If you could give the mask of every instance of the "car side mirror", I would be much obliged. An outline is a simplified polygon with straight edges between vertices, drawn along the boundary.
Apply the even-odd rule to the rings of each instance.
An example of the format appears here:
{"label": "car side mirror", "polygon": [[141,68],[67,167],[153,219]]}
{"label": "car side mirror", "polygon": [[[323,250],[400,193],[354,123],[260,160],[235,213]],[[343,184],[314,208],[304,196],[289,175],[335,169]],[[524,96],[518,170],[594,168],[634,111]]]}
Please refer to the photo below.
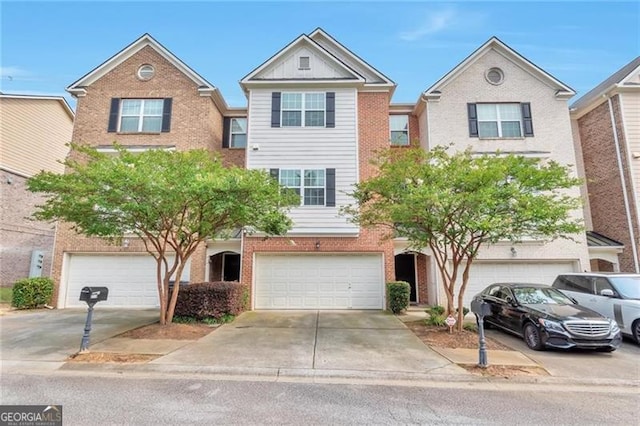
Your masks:
{"label": "car side mirror", "polygon": [[609,289],[604,289],[600,291],[600,295],[602,296],[609,297],[615,297],[613,290]]}

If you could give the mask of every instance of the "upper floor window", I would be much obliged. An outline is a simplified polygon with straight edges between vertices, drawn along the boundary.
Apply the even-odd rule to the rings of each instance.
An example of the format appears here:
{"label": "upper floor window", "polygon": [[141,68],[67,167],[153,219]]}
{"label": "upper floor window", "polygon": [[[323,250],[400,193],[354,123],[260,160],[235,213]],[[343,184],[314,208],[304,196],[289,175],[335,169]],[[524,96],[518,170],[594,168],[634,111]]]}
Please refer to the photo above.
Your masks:
{"label": "upper floor window", "polygon": [[476,104],[468,104],[469,127],[470,137],[489,138],[520,138],[524,136],[533,136],[533,130],[530,103],[478,103]]}
{"label": "upper floor window", "polygon": [[331,128],[335,127],[335,92],[310,92],[306,93],[288,92],[272,92],[271,120],[271,127],[322,127]]}
{"label": "upper floor window", "polygon": [[299,57],[299,69],[304,70],[309,70],[310,68],[310,57],[308,56],[303,56]]}
{"label": "upper floor window", "polygon": [[282,118],[281,122],[283,127],[323,127],[325,124],[325,93],[282,93]]}
{"label": "upper floor window", "polygon": [[409,134],[408,115],[389,115],[390,141],[391,145],[409,145]]}
{"label": "upper floor window", "polygon": [[242,148],[246,147],[247,139],[247,118],[232,118],[231,120],[230,137],[229,146],[233,148]]}
{"label": "upper floor window", "polygon": [[335,207],[335,169],[330,169],[271,169],[272,176],[277,179],[281,185],[290,189],[300,196],[302,206],[320,206]]}
{"label": "upper floor window", "polygon": [[160,99],[128,99],[112,98],[109,119],[108,128],[108,132],[134,133],[157,133],[170,131],[170,125],[172,106],[172,98]]}

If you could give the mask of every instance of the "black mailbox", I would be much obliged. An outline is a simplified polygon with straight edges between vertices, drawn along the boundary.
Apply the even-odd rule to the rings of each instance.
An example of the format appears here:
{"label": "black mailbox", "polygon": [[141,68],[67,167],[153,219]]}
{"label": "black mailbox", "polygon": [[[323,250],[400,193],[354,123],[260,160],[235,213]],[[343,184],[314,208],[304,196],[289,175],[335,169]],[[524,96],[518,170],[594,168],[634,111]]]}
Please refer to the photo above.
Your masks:
{"label": "black mailbox", "polygon": [[108,287],[84,287],[81,291],[79,300],[84,301],[88,303],[94,303],[107,300],[108,296]]}
{"label": "black mailbox", "polygon": [[491,314],[491,309],[490,304],[486,302],[481,299],[474,299],[471,303],[471,312],[481,317],[487,316]]}

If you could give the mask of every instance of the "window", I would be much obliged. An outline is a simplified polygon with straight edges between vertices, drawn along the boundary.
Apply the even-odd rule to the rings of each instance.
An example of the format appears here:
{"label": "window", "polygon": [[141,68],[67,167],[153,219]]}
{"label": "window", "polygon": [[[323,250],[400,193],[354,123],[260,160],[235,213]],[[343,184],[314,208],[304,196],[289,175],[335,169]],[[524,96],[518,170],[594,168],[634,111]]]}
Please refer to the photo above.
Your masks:
{"label": "window", "polygon": [[282,127],[325,127],[325,93],[282,93],[281,98],[281,121]]}
{"label": "window", "polygon": [[406,115],[389,115],[390,141],[391,145],[409,145],[409,139],[408,116]]}
{"label": "window", "polygon": [[152,133],[157,133],[161,132],[163,115],[163,99],[122,99],[119,131],[125,133],[143,132]]}
{"label": "window", "polygon": [[522,122],[521,109],[519,104],[477,104],[478,132],[480,138],[516,138],[522,136],[521,123]]}
{"label": "window", "polygon": [[469,124],[469,137],[492,138],[511,138],[534,137],[530,103],[469,103],[467,105]]}
{"label": "window", "polygon": [[145,64],[140,67],[137,72],[137,75],[140,80],[146,81],[152,79],[155,74],[155,70],[153,66],[148,64]]}
{"label": "window", "polygon": [[310,57],[306,56],[303,56],[299,57],[299,69],[304,70],[309,70],[310,68]]}
{"label": "window", "polygon": [[231,118],[230,135],[229,147],[233,148],[242,148],[246,147],[247,139],[247,118]]}
{"label": "window", "polygon": [[325,206],[325,169],[309,169],[305,170],[291,169],[283,169],[279,171],[279,183],[284,186],[292,190],[301,197],[301,203],[305,206]]}

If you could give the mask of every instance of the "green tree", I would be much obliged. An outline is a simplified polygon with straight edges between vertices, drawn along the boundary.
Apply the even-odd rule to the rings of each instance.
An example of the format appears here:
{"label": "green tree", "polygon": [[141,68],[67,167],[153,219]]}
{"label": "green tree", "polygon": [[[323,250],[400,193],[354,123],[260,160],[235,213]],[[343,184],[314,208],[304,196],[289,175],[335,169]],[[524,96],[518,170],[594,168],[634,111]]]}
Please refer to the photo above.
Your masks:
{"label": "green tree", "polygon": [[386,226],[392,230],[386,237],[406,237],[411,247],[417,250],[430,249],[437,265],[447,298],[448,313],[452,314],[457,305],[459,331],[463,324],[463,299],[472,266],[482,245],[507,240],[516,242],[528,237],[544,239],[570,238],[583,229],[575,213],[582,203],[579,198],[571,196],[568,189],[580,184],[580,180],[571,176],[570,169],[555,162],[513,155],[475,155],[469,150],[449,153],[447,147],[439,146],[427,152],[421,149],[382,152],[376,162],[380,172],[377,176],[357,184],[352,194],[356,202],[342,210],[352,221],[365,227]]}
{"label": "green tree", "polygon": [[180,286],[175,284],[170,295],[169,282],[172,277],[178,284],[187,261],[201,243],[208,239],[227,235],[234,229],[243,227],[270,235],[282,235],[290,228],[291,222],[286,213],[289,207],[298,203],[297,196],[289,191],[281,191],[279,184],[264,171],[223,166],[219,160],[204,150],[180,152],[156,149],[135,154],[117,146],[117,155],[108,155],[86,146],[72,145],[72,151],[77,159],[65,160],[66,174],[42,172],[27,181],[29,190],[44,194],[46,199],[33,216],[36,220],[61,220],[70,223],[76,232],[90,237],[100,237],[112,243],[119,243],[125,234],[134,234],[141,239],[148,253],[156,260],[161,324],[171,323]]}

